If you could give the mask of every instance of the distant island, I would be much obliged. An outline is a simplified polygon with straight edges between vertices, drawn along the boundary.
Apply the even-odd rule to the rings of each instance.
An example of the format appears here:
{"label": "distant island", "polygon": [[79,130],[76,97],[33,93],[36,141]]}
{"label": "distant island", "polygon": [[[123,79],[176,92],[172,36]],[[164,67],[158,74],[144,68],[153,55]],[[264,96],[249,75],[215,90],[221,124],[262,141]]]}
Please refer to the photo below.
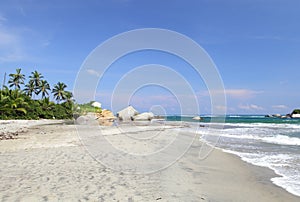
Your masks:
{"label": "distant island", "polygon": [[294,109],[292,113],[284,115],[277,114],[267,115],[264,117],[277,118],[300,118],[300,109]]}

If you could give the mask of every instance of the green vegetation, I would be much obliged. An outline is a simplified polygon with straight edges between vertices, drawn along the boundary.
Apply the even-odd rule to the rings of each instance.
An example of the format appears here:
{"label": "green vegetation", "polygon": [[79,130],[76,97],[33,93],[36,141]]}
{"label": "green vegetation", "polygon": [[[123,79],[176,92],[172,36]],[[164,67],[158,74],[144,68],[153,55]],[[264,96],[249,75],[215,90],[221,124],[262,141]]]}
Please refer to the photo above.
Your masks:
{"label": "green vegetation", "polygon": [[[35,71],[30,74],[28,83],[26,85],[24,80],[26,80],[25,75],[21,73],[21,69],[19,67],[14,74],[9,74],[9,82],[8,80],[9,88],[4,84],[0,92],[0,119],[38,119],[42,118],[49,119],[68,119],[73,118],[73,111],[74,105],[73,96],[71,92],[65,90],[67,86],[64,83],[60,82],[57,83],[52,90],[49,83],[45,80],[41,73]],[[52,92],[53,96],[57,103],[50,100],[50,92]],[[34,99],[34,97],[41,95],[41,99]],[[22,91],[22,87],[25,84],[25,88]]]}
{"label": "green vegetation", "polygon": [[292,114],[300,114],[300,109],[296,109],[294,110],[293,110]]}
{"label": "green vegetation", "polygon": [[81,115],[84,115],[90,112],[95,113],[101,113],[102,111],[102,109],[101,108],[92,106],[92,105],[94,102],[95,101],[91,101],[91,102],[83,104],[75,104],[74,109],[75,109],[74,112],[74,116],[75,118]]}

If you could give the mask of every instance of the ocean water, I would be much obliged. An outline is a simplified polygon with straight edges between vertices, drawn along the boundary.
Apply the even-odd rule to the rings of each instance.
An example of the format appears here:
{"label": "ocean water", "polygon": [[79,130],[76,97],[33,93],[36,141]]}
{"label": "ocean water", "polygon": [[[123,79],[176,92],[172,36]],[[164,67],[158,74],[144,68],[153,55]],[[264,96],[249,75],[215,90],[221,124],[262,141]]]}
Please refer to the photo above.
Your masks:
{"label": "ocean water", "polygon": [[[188,122],[194,126],[205,126],[207,127],[202,127],[197,131],[201,136],[202,139],[210,144],[222,149],[223,151],[237,155],[243,160],[249,163],[259,166],[267,167],[275,171],[279,176],[271,179],[273,183],[285,189],[289,192],[300,197],[300,119],[265,118],[264,116],[252,115],[242,116],[236,115],[232,115],[221,118],[217,117],[204,116],[204,120],[200,121],[195,121],[189,116],[168,116],[167,121],[181,121]],[[225,119],[225,124],[218,123]],[[220,127],[222,124],[223,128]],[[214,123],[211,122],[212,119]]]}

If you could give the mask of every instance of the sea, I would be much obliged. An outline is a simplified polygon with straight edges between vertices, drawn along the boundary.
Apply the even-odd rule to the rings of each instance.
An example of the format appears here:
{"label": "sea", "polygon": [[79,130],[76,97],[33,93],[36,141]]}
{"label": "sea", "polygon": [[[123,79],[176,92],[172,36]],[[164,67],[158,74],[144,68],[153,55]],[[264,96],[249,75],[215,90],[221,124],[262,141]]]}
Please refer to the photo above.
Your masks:
{"label": "sea", "polygon": [[254,165],[265,167],[272,169],[278,176],[271,179],[273,183],[285,189],[289,192],[300,197],[300,119],[294,119],[288,118],[286,119],[265,117],[264,115],[230,115],[219,117],[218,116],[202,115],[203,120],[195,121],[192,116],[167,116],[166,121],[179,121],[186,122],[193,126],[198,127],[197,133],[201,134],[201,139],[208,143],[221,149],[225,152],[231,153],[240,157],[242,160]]}

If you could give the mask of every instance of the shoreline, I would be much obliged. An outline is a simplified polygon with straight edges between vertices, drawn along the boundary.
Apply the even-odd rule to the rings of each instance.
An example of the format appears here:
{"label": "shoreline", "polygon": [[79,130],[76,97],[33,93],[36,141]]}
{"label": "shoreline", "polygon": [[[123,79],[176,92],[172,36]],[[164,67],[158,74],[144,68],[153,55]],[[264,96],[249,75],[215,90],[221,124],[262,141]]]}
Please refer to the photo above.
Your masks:
{"label": "shoreline", "polygon": [[[67,125],[62,122],[48,121],[32,121],[26,129],[18,135],[18,139],[0,141],[0,159],[2,163],[0,169],[2,185],[0,185],[0,196],[1,200],[60,200],[72,200],[79,199],[89,201],[108,201],[113,199],[124,201],[230,201],[299,201],[300,198],[271,182],[271,178],[278,176],[274,171],[268,168],[256,166],[246,162],[236,155],[225,152],[215,147],[206,159],[199,159],[199,148],[210,149],[210,147],[198,141],[199,135],[197,135],[195,140],[186,154],[172,165],[165,169],[148,175],[125,174],[122,172],[114,171],[100,164],[91,157],[85,149],[78,137],[75,125]],[[139,141],[131,142],[124,138],[124,133],[114,133],[115,126],[103,128],[112,140],[129,147],[136,145]],[[146,130],[139,128],[136,135],[148,135],[154,132],[155,128]],[[22,126],[21,121],[12,121],[12,127],[16,125]],[[171,129],[167,129],[165,135],[167,139]],[[191,134],[185,133],[178,138],[183,138]],[[126,125],[127,129],[132,129],[131,125]],[[154,149],[150,144],[149,149]]]}

